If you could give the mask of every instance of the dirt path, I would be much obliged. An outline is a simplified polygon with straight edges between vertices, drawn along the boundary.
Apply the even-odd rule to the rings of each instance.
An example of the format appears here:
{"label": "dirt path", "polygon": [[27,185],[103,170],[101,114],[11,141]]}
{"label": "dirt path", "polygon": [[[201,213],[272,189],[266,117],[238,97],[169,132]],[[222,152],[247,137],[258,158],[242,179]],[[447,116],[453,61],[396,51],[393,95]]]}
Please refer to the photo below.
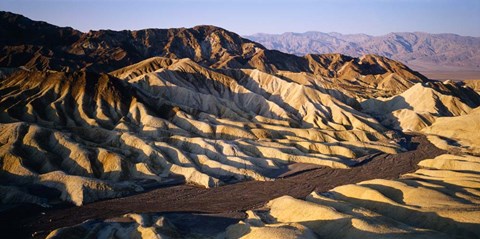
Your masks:
{"label": "dirt path", "polygon": [[411,140],[412,150],[407,152],[394,155],[381,154],[374,156],[366,162],[351,169],[334,169],[325,167],[312,169],[270,182],[251,181],[209,189],[202,188],[186,185],[175,186],[157,189],[147,192],[126,197],[96,202],[79,207],[58,208],[49,210],[26,207],[0,215],[0,223],[4,226],[6,231],[14,232],[17,239],[20,231],[26,237],[35,232],[39,232],[36,237],[43,238],[53,229],[77,224],[89,219],[102,219],[114,217],[132,212],[136,213],[159,212],[193,212],[217,214],[222,213],[227,214],[233,218],[240,218],[244,216],[244,211],[262,206],[266,202],[274,198],[284,195],[289,195],[302,199],[315,190],[321,192],[327,191],[337,186],[354,183],[376,178],[389,179],[394,179],[405,173],[414,171],[418,168],[417,163],[425,158],[432,158],[446,152],[435,147],[423,136],[413,136]]}

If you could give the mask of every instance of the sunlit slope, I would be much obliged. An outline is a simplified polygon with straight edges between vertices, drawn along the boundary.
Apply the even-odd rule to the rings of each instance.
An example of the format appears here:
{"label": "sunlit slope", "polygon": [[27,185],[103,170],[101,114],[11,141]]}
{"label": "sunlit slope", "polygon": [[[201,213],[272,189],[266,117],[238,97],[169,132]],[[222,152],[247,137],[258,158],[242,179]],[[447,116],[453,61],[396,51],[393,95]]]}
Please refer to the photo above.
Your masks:
{"label": "sunlit slope", "polygon": [[[478,238],[480,231],[479,227],[480,201],[480,158],[471,156],[460,156],[445,154],[432,159],[425,159],[419,163],[420,169],[415,172],[404,174],[401,178],[393,180],[376,179],[337,187],[327,192],[321,193],[313,192],[304,199],[298,199],[288,196],[279,197],[268,202],[264,207],[246,212],[247,218],[219,232],[215,227],[203,229],[201,234],[195,234],[195,230],[184,231],[177,227],[181,222],[166,214],[127,214],[122,217],[105,220],[88,221],[75,226],[57,229],[50,233],[48,238],[67,238],[73,233],[84,236],[105,235],[105,238],[115,238],[115,232],[120,232],[124,235],[141,238],[162,237],[185,237],[189,238],[200,237],[223,238]],[[218,234],[211,234],[215,230]]]}
{"label": "sunlit slope", "polygon": [[231,227],[227,231],[227,238],[267,238],[263,235],[273,235],[277,238],[312,238],[316,237],[327,238],[357,238],[361,237],[392,238],[475,238],[480,235],[478,224],[480,211],[479,174],[480,158],[469,156],[441,155],[434,159],[427,159],[420,162],[421,169],[413,173],[403,175],[399,180],[371,180],[352,185],[340,186],[326,193],[318,194],[314,192],[304,200],[296,199],[287,196],[278,198],[269,202],[264,209],[249,211],[247,220]]}
{"label": "sunlit slope", "polygon": [[[351,159],[378,152],[395,153],[402,149],[386,135],[386,129],[371,117],[321,91],[256,70],[237,70],[224,74],[205,68],[190,60],[171,60],[163,58],[154,58],[112,73],[112,75],[80,72],[41,72],[20,70],[1,81],[0,119],[2,167],[1,177],[12,193],[27,190],[22,200],[42,204],[58,199],[78,204],[118,196],[141,190],[146,186],[185,182],[210,187],[246,180],[271,180],[285,171],[289,163],[306,163],[338,168],[347,168],[355,164]],[[52,188],[62,195],[30,193],[29,188],[38,186]]]}
{"label": "sunlit slope", "polygon": [[480,96],[470,88],[460,86],[460,84],[449,82],[444,83],[438,82],[432,82],[425,84],[417,84],[401,94],[388,98],[374,98],[366,100],[361,103],[364,112],[370,114],[379,119],[383,125],[396,129],[406,131],[419,131],[424,128],[431,125],[438,117],[446,117],[466,115],[474,108],[480,106]]}
{"label": "sunlit slope", "polygon": [[480,155],[480,135],[478,132],[480,128],[480,108],[476,108],[468,114],[454,117],[446,117],[440,118],[430,126],[423,129],[422,132],[428,135],[429,140],[437,146],[437,147],[456,152],[470,153],[471,154]]}

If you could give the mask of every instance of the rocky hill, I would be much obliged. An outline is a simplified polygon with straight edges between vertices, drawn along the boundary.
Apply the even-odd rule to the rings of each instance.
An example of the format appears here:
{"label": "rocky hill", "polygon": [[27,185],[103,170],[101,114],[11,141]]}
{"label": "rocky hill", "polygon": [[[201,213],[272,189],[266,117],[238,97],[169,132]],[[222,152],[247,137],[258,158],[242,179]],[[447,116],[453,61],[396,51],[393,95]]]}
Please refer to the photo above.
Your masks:
{"label": "rocky hill", "polygon": [[[2,20],[0,28],[3,33],[0,37],[1,50],[0,67],[24,67],[28,69],[65,71],[86,70],[100,73],[115,70],[138,62],[151,57],[164,57],[172,59],[188,58],[205,67],[216,69],[256,69],[268,73],[277,73],[283,71],[308,73],[320,77],[363,80],[362,77],[369,75],[381,79],[392,78],[403,81],[404,86],[427,79],[399,62],[394,62],[389,59],[371,55],[361,59],[340,55],[310,55],[303,57],[287,54],[274,50],[268,50],[261,45],[241,37],[234,33],[221,28],[210,26],[199,26],[189,29],[148,29],[136,31],[112,31],[108,30],[92,31],[84,33],[68,28],[57,27],[44,22],[36,22],[22,16],[2,11],[1,16]],[[378,84],[385,84],[368,77],[367,85],[374,87]],[[375,67],[369,67],[369,64],[375,64]],[[359,66],[363,60],[366,64]],[[396,94],[397,89],[393,89]]]}

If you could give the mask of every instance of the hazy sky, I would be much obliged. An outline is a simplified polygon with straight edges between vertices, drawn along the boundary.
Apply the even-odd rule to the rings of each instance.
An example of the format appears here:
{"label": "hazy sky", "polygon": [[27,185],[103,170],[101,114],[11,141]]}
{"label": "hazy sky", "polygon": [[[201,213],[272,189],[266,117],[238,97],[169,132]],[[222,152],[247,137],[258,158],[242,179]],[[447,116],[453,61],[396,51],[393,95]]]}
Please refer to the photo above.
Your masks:
{"label": "hazy sky", "polygon": [[132,0],[0,0],[0,10],[19,13],[35,20],[42,20],[60,26],[69,26],[84,31],[95,29],[112,29],[116,30],[129,29],[187,27],[206,24],[219,26],[243,35],[261,32],[273,33],[315,31],[349,33],[365,33],[373,35],[382,35],[390,32],[409,31],[421,31],[433,33],[454,33],[462,35],[480,36],[480,0],[299,0],[295,1],[277,0]]}

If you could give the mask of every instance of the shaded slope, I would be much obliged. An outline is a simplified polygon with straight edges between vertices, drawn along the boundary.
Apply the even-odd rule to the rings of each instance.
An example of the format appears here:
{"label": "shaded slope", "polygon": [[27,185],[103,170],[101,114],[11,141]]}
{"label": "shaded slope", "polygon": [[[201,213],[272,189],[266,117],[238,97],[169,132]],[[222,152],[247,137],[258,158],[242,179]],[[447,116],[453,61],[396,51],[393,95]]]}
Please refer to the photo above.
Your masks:
{"label": "shaded slope", "polygon": [[[189,58],[206,66],[219,67],[248,67],[247,61],[258,51],[264,49],[261,45],[242,38],[236,34],[217,27],[209,26],[200,26],[188,29],[183,28],[173,29],[148,29],[136,31],[115,31],[107,30],[91,31],[87,33],[82,33],[69,28],[61,28],[46,23],[33,21],[20,15],[6,12],[0,14],[4,20],[1,26],[2,36],[0,40],[3,56],[0,60],[0,65],[6,67],[16,67],[24,65],[28,68],[59,70],[74,70],[87,68],[92,71],[103,72],[120,68],[137,62],[153,56],[161,56],[178,59],[183,58]],[[19,31],[23,35],[17,35]]]}
{"label": "shaded slope", "polygon": [[433,82],[426,84],[417,84],[401,94],[388,98],[369,99],[361,103],[364,111],[382,120],[382,124],[401,130],[419,131],[423,128],[432,124],[438,117],[451,116],[458,116],[467,114],[474,108],[480,105],[480,96],[471,89],[463,87],[456,83],[450,82],[441,83],[439,82]]}

